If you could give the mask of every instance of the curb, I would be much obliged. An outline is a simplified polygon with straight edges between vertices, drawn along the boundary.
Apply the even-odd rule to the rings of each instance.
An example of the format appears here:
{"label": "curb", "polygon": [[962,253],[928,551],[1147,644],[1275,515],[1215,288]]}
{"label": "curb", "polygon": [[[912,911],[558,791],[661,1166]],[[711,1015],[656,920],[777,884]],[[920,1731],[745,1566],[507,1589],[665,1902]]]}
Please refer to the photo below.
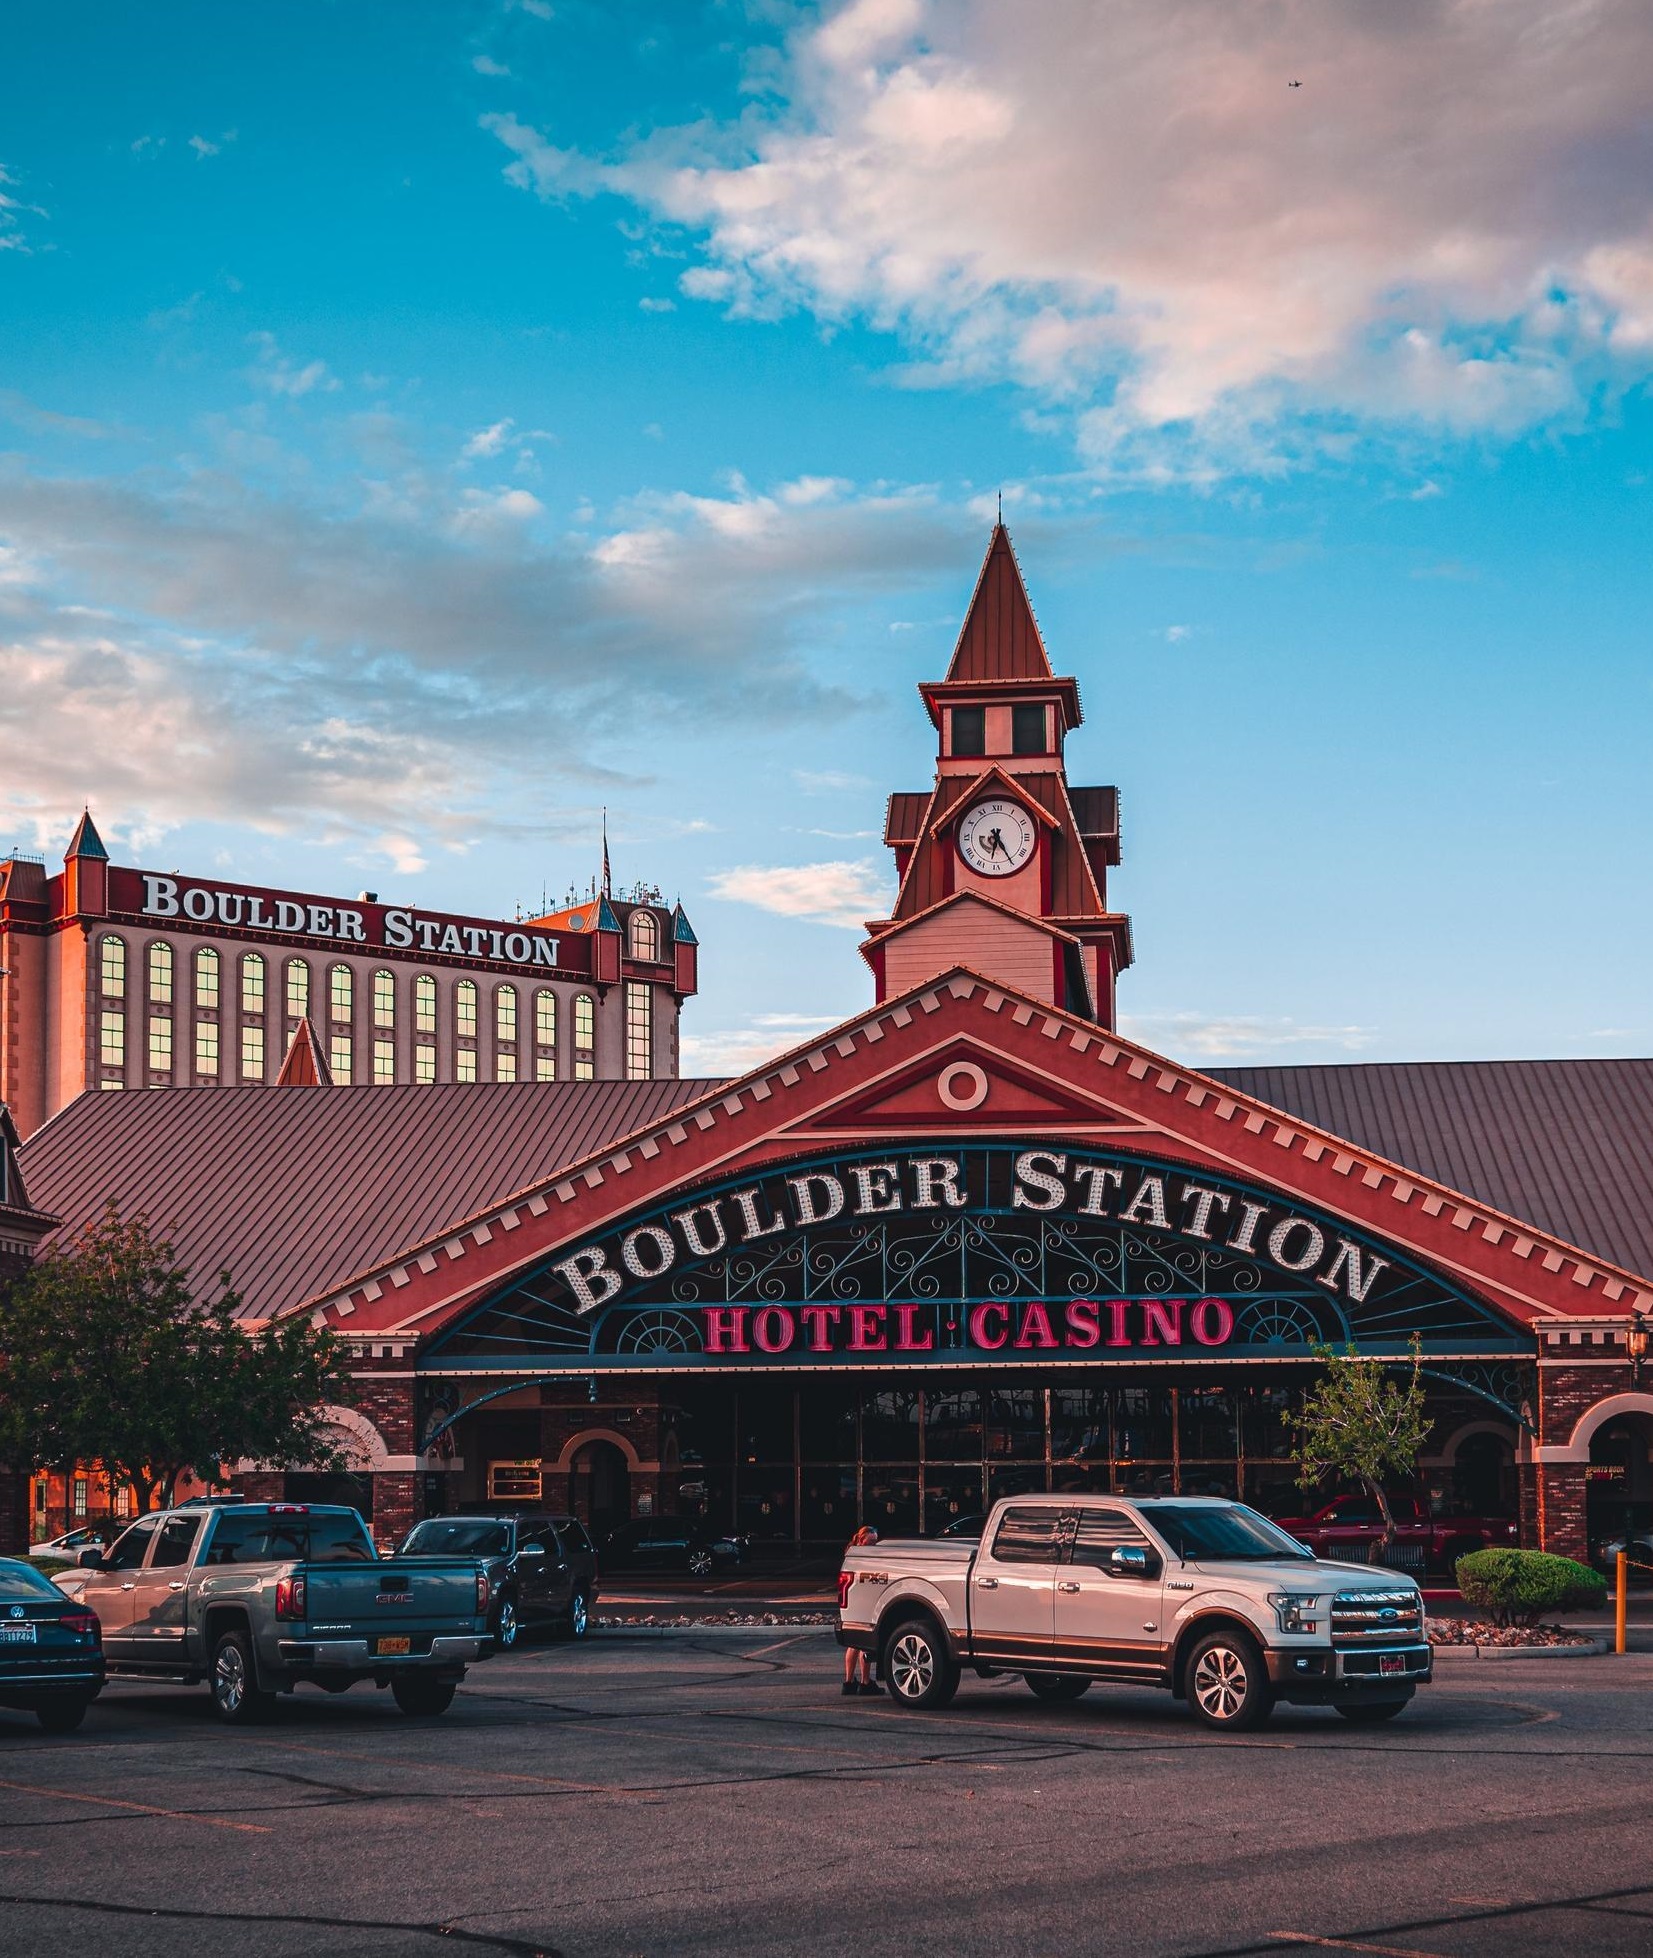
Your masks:
{"label": "curb", "polygon": [[592,1627],[589,1640],[727,1637],[753,1638],[765,1635],[771,1637],[790,1635],[832,1636],[834,1629],[832,1625],[784,1624],[766,1624],[734,1626],[724,1624],[663,1626],[603,1626],[599,1624]]}
{"label": "curb", "polygon": [[1608,1640],[1599,1637],[1586,1645],[1509,1647],[1474,1644],[1433,1646],[1432,1651],[1435,1662],[1480,1660],[1508,1662],[1535,1659],[1577,1659],[1604,1656],[1609,1650]]}

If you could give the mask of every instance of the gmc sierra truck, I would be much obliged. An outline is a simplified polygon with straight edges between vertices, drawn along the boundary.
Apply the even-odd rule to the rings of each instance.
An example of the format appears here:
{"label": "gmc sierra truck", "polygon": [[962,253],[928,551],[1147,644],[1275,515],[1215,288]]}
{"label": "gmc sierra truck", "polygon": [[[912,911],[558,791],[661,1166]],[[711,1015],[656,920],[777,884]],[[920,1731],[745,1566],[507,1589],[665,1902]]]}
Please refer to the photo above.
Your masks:
{"label": "gmc sierra truck", "polygon": [[306,1681],[334,1694],[365,1680],[390,1689],[404,1713],[432,1715],[446,1711],[469,1663],[491,1651],[489,1579],[473,1557],[380,1559],[360,1514],[342,1507],[208,1500],[142,1516],[106,1551],[83,1551],[78,1568],[59,1574],[59,1588],[98,1614],[109,1673],[208,1683],[220,1718],[240,1724],[266,1715],[276,1696]]}
{"label": "gmc sierra truck", "polygon": [[873,1655],[891,1697],[904,1708],[937,1708],[954,1698],[965,1666],[984,1677],[1019,1672],[1042,1700],[1074,1701],[1097,1679],[1167,1688],[1211,1728],[1238,1732],[1264,1721],[1276,1702],[1333,1706],[1352,1722],[1378,1722],[1398,1715],[1433,1671],[1417,1584],[1392,1572],[1322,1561],[1255,1511],[1224,1499],[1052,1495],[1006,1498],[993,1507],[980,1540],[893,1540],[848,1551],[839,1578],[838,1642]]}

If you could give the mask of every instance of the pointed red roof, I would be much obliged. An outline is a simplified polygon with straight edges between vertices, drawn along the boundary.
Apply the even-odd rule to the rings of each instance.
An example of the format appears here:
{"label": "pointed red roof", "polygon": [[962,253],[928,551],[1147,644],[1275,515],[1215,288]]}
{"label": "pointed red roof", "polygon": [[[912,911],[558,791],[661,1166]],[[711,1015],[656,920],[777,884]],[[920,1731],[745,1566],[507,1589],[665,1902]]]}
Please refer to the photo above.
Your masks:
{"label": "pointed red roof", "polygon": [[333,1085],[333,1078],[314,1026],[306,1014],[295,1029],[275,1085]]}
{"label": "pointed red roof", "polygon": [[1001,521],[995,525],[972,600],[946,678],[946,683],[1016,680],[1050,681],[1054,676],[1007,531]]}

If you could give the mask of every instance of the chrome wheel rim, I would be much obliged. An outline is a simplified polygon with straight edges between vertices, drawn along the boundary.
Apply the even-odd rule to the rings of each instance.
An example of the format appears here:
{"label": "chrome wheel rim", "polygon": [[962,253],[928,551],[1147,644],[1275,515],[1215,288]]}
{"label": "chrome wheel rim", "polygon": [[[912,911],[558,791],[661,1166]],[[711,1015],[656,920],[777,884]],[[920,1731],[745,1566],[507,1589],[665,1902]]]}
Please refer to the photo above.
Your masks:
{"label": "chrome wheel rim", "polygon": [[706,1577],[712,1573],[714,1561],[710,1553],[702,1552],[691,1556],[688,1565],[689,1574],[699,1577]]}
{"label": "chrome wheel rim", "polygon": [[509,1649],[516,1644],[519,1634],[519,1623],[514,1605],[509,1599],[500,1605],[497,1627],[497,1640],[502,1649]]}
{"label": "chrome wheel rim", "polygon": [[571,1616],[571,1629],[575,1638],[583,1638],[588,1628],[588,1611],[585,1596],[577,1594],[573,1601]]}
{"label": "chrome wheel rim", "polygon": [[239,1710],[245,1696],[246,1686],[246,1668],[240,1649],[233,1645],[225,1645],[219,1650],[214,1663],[214,1691],[220,1705],[226,1712],[233,1713]]}
{"label": "chrome wheel rim", "polygon": [[905,1699],[919,1698],[933,1683],[935,1676],[935,1655],[928,1641],[920,1635],[909,1633],[898,1638],[891,1649],[888,1662],[889,1675],[899,1696]]}
{"label": "chrome wheel rim", "polygon": [[1247,1686],[1246,1669],[1241,1656],[1231,1648],[1215,1646],[1202,1653],[1195,1667],[1194,1680],[1195,1699],[1201,1710],[1209,1719],[1226,1722],[1234,1719],[1244,1702]]}

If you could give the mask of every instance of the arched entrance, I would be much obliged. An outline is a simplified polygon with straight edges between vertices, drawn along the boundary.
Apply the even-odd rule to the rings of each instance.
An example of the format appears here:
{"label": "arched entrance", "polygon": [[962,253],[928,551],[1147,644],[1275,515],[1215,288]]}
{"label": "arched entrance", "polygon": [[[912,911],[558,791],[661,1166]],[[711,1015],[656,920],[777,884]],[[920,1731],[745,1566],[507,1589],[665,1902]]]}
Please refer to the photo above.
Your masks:
{"label": "arched entrance", "polygon": [[618,1445],[604,1440],[590,1440],[576,1449],[570,1464],[570,1506],[599,1542],[604,1534],[629,1520],[631,1515],[630,1469],[625,1455]]}
{"label": "arched entrance", "polygon": [[1601,1425],[1590,1438],[1590,1462],[1587,1471],[1587,1533],[1593,1557],[1603,1543],[1631,1534],[1646,1537],[1653,1526],[1653,1416],[1639,1412],[1620,1413]]}

